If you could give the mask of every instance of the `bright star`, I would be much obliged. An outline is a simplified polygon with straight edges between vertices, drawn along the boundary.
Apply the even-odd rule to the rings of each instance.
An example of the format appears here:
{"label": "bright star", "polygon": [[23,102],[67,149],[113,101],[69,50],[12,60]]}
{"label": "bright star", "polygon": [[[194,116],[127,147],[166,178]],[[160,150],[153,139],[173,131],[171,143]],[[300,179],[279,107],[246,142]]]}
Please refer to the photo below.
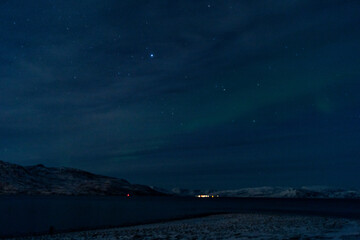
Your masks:
{"label": "bright star", "polygon": [[150,55],[150,58],[154,58],[154,54],[152,52]]}

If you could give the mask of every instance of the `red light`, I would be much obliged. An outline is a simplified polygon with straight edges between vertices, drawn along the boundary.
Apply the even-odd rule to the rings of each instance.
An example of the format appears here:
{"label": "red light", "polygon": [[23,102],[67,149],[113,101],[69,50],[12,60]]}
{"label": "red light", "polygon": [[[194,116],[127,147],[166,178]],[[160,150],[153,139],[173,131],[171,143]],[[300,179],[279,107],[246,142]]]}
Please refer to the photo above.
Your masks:
{"label": "red light", "polygon": [[125,195],[128,197],[130,197],[130,194]]}

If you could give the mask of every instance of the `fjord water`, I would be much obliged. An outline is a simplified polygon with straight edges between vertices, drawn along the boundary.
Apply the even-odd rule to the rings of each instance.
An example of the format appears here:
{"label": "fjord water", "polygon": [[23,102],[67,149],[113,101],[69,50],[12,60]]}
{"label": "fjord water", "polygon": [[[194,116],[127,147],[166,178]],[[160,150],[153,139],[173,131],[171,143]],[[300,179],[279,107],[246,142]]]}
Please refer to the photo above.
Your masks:
{"label": "fjord water", "polygon": [[350,217],[360,218],[360,200],[328,199],[287,199],[225,198],[203,199],[184,197],[132,197],[128,198],[122,197],[43,197],[15,196],[13,197],[0,197],[0,237],[8,236],[25,235],[40,233],[48,233],[50,228],[56,232],[98,228],[114,226],[122,226],[168,220],[215,213],[264,212],[268,211],[286,213],[317,214],[333,216]]}

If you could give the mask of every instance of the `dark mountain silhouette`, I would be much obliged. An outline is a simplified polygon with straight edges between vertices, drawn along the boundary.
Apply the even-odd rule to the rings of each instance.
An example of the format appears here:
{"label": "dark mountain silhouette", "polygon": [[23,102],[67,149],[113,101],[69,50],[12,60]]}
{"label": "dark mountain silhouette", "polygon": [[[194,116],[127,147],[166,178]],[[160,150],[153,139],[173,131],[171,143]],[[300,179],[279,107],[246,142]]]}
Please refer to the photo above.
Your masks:
{"label": "dark mountain silhouette", "polygon": [[116,178],[98,175],[77,169],[61,167],[62,168],[46,167],[42,164],[31,166],[22,166],[1,161],[0,162],[0,195],[16,195],[20,194],[25,195],[125,195],[165,195],[145,185],[132,184],[125,180]]}

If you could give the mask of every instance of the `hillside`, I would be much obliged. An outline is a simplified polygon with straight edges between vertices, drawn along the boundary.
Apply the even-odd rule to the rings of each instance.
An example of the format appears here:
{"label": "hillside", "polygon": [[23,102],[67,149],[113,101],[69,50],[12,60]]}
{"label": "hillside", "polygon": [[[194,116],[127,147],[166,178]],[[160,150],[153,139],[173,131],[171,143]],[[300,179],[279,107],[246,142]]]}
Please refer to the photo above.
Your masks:
{"label": "hillside", "polygon": [[15,195],[19,194],[26,195],[125,195],[164,195],[144,185],[132,184],[125,180],[116,178],[98,175],[77,169],[61,167],[62,168],[46,167],[42,164],[31,166],[22,166],[1,161],[0,162],[0,195]]}

